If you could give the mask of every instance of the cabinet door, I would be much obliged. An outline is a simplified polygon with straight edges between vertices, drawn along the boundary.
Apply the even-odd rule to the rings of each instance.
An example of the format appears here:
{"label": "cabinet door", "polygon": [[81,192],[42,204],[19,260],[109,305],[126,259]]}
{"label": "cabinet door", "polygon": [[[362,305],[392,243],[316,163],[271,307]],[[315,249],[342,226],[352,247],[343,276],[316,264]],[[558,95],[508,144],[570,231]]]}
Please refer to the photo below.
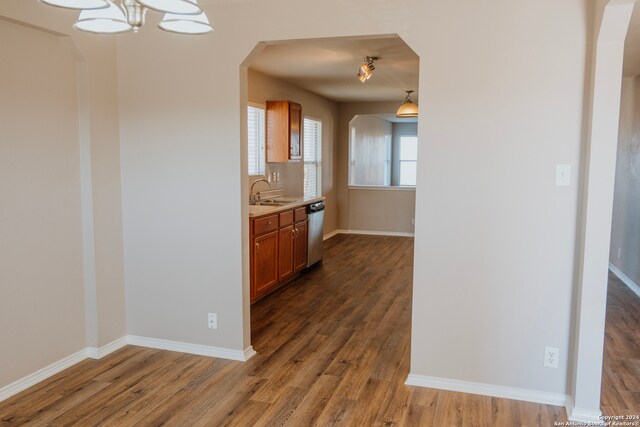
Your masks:
{"label": "cabinet door", "polygon": [[295,233],[293,225],[284,227],[279,230],[279,280],[282,281],[286,280],[294,274],[294,267],[293,263],[294,259],[294,233]]}
{"label": "cabinet door", "polygon": [[292,160],[299,160],[302,158],[301,147],[302,140],[301,136],[302,126],[302,118],[301,105],[293,102],[289,104],[289,121],[290,139],[289,144],[290,154],[289,158]]}
{"label": "cabinet door", "polygon": [[307,264],[307,246],[308,238],[307,234],[308,226],[307,219],[303,222],[294,225],[295,230],[294,251],[294,274],[306,268]]}
{"label": "cabinet door", "polygon": [[268,291],[271,287],[277,285],[278,281],[278,230],[253,239],[252,260],[252,269],[253,273],[252,280],[252,296],[256,297],[261,295]]}

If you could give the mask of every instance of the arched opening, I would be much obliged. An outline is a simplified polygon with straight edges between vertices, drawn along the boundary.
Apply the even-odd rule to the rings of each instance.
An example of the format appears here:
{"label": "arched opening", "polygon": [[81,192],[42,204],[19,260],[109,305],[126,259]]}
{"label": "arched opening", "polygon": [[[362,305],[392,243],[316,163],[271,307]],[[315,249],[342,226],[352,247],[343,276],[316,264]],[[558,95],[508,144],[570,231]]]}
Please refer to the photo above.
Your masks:
{"label": "arched opening", "polygon": [[[405,98],[407,89],[413,91],[412,100],[418,102],[418,57],[397,34],[351,37],[259,43],[243,63],[240,70],[242,187],[242,200],[249,204],[251,193],[259,193],[262,200],[269,197],[268,192],[281,191],[273,200],[307,200],[307,154],[301,161],[273,162],[252,153],[250,140],[256,136],[246,125],[261,114],[252,110],[265,110],[268,102],[285,99],[302,105],[302,116],[305,123],[303,140],[307,142],[306,121],[311,120],[322,124],[322,164],[320,178],[322,195],[326,200],[324,239],[333,239],[326,247],[330,256],[338,254],[336,234],[359,235],[345,238],[340,242],[366,265],[367,257],[355,253],[359,244],[372,250],[386,244],[397,249],[393,258],[404,274],[400,284],[402,295],[386,292],[397,297],[396,314],[403,319],[403,346],[408,345],[410,325],[413,230],[415,214],[415,185],[401,185],[399,177],[393,178],[394,168],[400,169],[400,135],[405,129],[398,129],[398,147],[393,148],[395,125],[410,124],[417,139],[417,119],[395,119],[395,113]],[[356,114],[366,114],[385,124],[389,131],[381,137],[383,143],[388,145],[388,165],[380,172],[388,176],[387,185],[371,185],[366,188],[349,182],[349,123]],[[254,291],[253,250],[261,238],[249,224],[254,218],[262,216],[259,207],[251,206],[243,214],[245,230],[242,235],[244,284],[243,293],[245,348],[253,344],[258,355],[270,349],[251,338],[251,323],[254,331],[268,327],[264,314],[270,310],[267,298],[281,304],[281,295],[302,282],[302,278],[277,284],[273,291]],[[375,301],[357,301],[358,295],[354,294],[351,301],[343,306],[324,305],[326,311],[364,313],[375,305]],[[349,273],[335,280],[352,282],[363,269],[349,267],[345,264],[328,273],[316,268],[310,274],[314,280],[327,280],[330,275],[340,271]],[[356,73],[365,56],[377,56],[373,77],[364,83],[358,81]],[[378,222],[366,221],[373,212],[366,207],[374,199],[380,207],[397,214],[378,215]],[[381,290],[378,283],[363,288],[361,297],[379,295]],[[403,368],[408,370],[409,352],[401,352],[394,356],[403,360]],[[386,271],[370,271],[372,276],[389,273],[393,266],[387,258]],[[258,316],[251,316],[253,300],[260,299]],[[400,206],[394,200],[408,195],[412,200]],[[299,66],[301,75],[293,76],[286,73]],[[276,265],[276,273],[281,279],[281,265]],[[260,318],[263,326],[255,326],[255,318]],[[279,236],[287,226],[280,223]],[[299,64],[310,64],[313,72]],[[262,159],[263,165],[256,166],[256,159]],[[390,303],[394,300],[386,297],[382,300]],[[370,238],[359,234],[376,235]],[[390,287],[395,278],[387,282]],[[397,215],[402,208],[404,215]],[[368,350],[367,355],[377,354]]]}

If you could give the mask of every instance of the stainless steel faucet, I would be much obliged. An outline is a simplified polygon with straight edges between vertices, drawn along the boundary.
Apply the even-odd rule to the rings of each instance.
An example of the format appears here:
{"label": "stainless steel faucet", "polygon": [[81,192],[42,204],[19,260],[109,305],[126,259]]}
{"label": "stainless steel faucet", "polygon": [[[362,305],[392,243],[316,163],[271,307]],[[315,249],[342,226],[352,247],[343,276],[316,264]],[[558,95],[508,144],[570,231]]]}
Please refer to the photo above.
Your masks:
{"label": "stainless steel faucet", "polygon": [[260,201],[260,193],[255,193],[254,191],[254,187],[257,183],[262,182],[266,183],[269,187],[270,189],[270,183],[265,179],[259,179],[255,181],[254,181],[250,189],[250,204],[255,204]]}

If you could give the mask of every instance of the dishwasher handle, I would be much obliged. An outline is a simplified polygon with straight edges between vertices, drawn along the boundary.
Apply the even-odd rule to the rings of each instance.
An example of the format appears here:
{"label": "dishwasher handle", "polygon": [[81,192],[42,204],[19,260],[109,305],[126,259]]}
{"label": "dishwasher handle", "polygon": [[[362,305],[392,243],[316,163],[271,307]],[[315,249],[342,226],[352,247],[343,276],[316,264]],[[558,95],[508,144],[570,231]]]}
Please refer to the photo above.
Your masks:
{"label": "dishwasher handle", "polygon": [[321,211],[325,209],[325,205],[324,201],[323,201],[315,203],[311,204],[310,204],[308,209],[310,214],[311,213],[312,213]]}

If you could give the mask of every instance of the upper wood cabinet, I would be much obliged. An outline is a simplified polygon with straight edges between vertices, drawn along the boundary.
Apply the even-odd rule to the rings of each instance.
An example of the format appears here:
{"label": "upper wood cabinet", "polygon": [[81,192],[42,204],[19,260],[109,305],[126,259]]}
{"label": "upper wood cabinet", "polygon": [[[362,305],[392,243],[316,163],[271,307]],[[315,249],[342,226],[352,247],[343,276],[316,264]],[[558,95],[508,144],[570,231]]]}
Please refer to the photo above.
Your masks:
{"label": "upper wood cabinet", "polygon": [[302,156],[301,148],[302,136],[302,114],[301,105],[290,101],[267,101],[266,106],[266,137],[267,141],[266,162],[277,162],[282,163],[291,160],[301,160]]}

